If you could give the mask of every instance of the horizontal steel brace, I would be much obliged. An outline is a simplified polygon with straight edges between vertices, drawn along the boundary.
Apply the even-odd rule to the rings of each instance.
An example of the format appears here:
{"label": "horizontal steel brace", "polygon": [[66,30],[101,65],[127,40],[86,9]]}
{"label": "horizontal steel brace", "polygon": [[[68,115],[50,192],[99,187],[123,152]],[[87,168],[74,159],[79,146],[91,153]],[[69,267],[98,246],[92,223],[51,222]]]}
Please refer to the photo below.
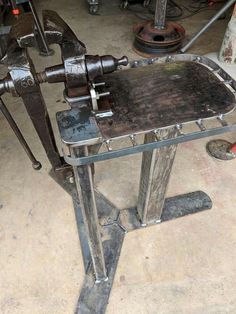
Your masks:
{"label": "horizontal steel brace", "polygon": [[100,153],[96,155],[92,155],[87,157],[75,158],[70,157],[64,154],[64,158],[67,163],[73,166],[80,166],[96,162],[120,157],[130,155],[163,147],[183,143],[189,141],[195,140],[216,135],[222,134],[227,132],[236,131],[236,124],[232,124],[234,125],[216,128],[212,128],[212,129],[199,132],[194,132],[189,134],[179,135],[178,137],[149,143],[125,148],[119,150],[104,152]]}

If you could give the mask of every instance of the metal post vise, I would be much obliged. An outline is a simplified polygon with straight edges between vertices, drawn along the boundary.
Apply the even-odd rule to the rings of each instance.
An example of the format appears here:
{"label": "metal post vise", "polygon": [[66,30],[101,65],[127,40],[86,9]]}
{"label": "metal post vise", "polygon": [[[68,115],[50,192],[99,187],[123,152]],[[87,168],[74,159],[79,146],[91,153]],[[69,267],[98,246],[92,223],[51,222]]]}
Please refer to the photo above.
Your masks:
{"label": "metal post vise", "polygon": [[9,46],[6,55],[2,58],[1,62],[7,66],[9,70],[8,74],[4,79],[0,81],[0,93],[9,92],[14,96],[21,97],[28,113],[36,130],[49,159],[56,176],[62,183],[72,176],[71,167],[64,162],[60,155],[56,146],[54,135],[47,109],[41,92],[39,84],[46,82],[51,83],[64,82],[65,86],[64,97],[71,106],[86,106],[94,111],[99,111],[98,99],[109,95],[109,91],[98,93],[95,88],[104,84],[93,82],[96,78],[115,71],[121,65],[125,65],[129,62],[125,56],[118,60],[111,55],[101,56],[86,55],[86,47],[76,36],[66,23],[53,11],[43,11],[44,31],[45,37],[49,44],[59,44],[61,49],[62,59],[62,64],[52,66],[39,73],[36,73],[33,63],[27,51],[27,47],[36,47],[34,20],[30,14],[20,16],[18,23],[12,27],[10,34]]}

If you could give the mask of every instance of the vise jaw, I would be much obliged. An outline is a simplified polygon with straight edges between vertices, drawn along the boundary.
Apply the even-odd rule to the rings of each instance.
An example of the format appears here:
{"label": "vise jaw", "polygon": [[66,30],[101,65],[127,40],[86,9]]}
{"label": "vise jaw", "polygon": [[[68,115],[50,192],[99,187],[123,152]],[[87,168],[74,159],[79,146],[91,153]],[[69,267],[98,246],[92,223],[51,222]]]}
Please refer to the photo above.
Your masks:
{"label": "vise jaw", "polygon": [[[48,44],[59,44],[61,49],[62,64],[52,66],[37,74],[35,79],[40,83],[46,82],[50,83],[65,82],[65,90],[64,94],[67,101],[74,104],[75,102],[78,104],[86,102],[88,106],[91,106],[93,110],[99,110],[97,99],[108,95],[108,92],[100,94],[95,91],[96,84],[94,84],[94,80],[99,77],[116,70],[119,66],[128,64],[128,60],[126,56],[118,59],[110,55],[101,56],[95,55],[87,55],[85,45],[79,40],[71,29],[57,13],[46,9],[43,13],[43,20],[45,37],[47,40]],[[12,29],[11,33],[11,37],[16,39],[20,47],[25,48],[35,46],[34,33],[34,26],[32,18],[28,15],[26,15],[27,21],[22,22],[23,16],[20,20]],[[27,28],[24,24],[27,23]]]}

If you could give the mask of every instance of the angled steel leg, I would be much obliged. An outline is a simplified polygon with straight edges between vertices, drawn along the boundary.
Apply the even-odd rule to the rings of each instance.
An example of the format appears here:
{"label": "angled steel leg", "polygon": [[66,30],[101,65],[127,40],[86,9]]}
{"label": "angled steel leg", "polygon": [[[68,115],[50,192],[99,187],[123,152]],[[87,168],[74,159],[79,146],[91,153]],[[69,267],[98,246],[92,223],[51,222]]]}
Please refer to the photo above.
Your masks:
{"label": "angled steel leg", "polygon": [[[95,278],[97,283],[107,280],[107,274],[104,257],[103,248],[101,238],[101,232],[98,217],[93,180],[91,165],[84,165],[86,166],[74,167],[75,182],[80,201],[81,210],[86,233],[92,261]],[[71,155],[78,157],[87,156],[88,154],[88,147],[84,146],[79,148],[71,148]]]}
{"label": "angled steel leg", "polygon": [[[138,205],[138,209],[136,207],[120,210],[108,201],[98,191],[94,191],[93,177],[92,172],[92,165],[88,163],[77,165],[72,163],[75,175],[76,186],[72,186],[72,193],[77,221],[82,253],[85,267],[85,275],[77,305],[75,310],[75,314],[104,314],[108,303],[122,246],[126,233],[143,228],[146,223],[149,226],[159,221],[164,222],[191,214],[206,210],[211,208],[212,203],[208,195],[201,191],[193,192],[166,199],[165,195],[176,150],[176,145],[172,146],[167,146],[143,153],[143,157]],[[83,160],[83,158],[92,154],[97,154],[100,145],[92,145],[88,147],[74,147],[74,141],[67,143],[71,154],[71,160]],[[176,128],[173,128],[168,131],[162,130],[158,133],[150,133],[150,135],[146,135],[145,142],[148,143],[152,140],[166,139],[173,138],[180,131]],[[64,133],[65,123],[61,123],[60,117],[58,114],[59,129],[62,135]],[[75,112],[70,112],[72,118]],[[81,115],[80,110],[77,115]]]}
{"label": "angled steel leg", "polygon": [[49,56],[53,54],[55,52],[51,49],[50,49],[48,44],[42,27],[37,13],[36,9],[32,0],[31,0],[29,1],[28,1],[30,8],[34,18],[36,28],[38,32],[38,46],[41,55],[45,56]]}
{"label": "angled steel leg", "polygon": [[[168,146],[143,153],[143,154],[140,183],[138,203],[137,210],[142,223],[144,225],[160,221],[165,199],[166,190],[168,184],[173,163],[175,156],[177,145],[171,145],[173,146]],[[150,133],[145,136],[145,143],[153,142],[154,139],[158,140],[158,138],[163,139],[167,139],[173,137],[177,135],[177,130],[178,129],[174,128],[169,130],[162,130],[157,134],[150,134]]]}

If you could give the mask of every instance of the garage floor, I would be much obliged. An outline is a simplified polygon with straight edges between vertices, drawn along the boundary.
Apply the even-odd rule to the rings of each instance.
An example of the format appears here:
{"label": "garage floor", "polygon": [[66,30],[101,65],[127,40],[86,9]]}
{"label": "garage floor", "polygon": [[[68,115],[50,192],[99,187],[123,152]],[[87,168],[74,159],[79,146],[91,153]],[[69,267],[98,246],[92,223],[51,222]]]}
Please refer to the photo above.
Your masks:
{"label": "garage floor", "polygon": [[[236,313],[236,195],[235,191],[236,181],[235,171],[236,161],[220,162],[209,157],[205,150],[206,139],[179,145],[168,193],[171,196],[201,189],[209,194],[214,204],[212,210],[131,233],[126,236],[107,310],[107,314],[172,314],[176,313],[199,314],[215,314]],[[71,199],[48,175],[50,166],[20,99],[5,95],[4,99],[34,152],[43,165],[43,169],[39,173],[33,170],[21,147],[5,120],[0,116],[0,148],[1,154],[0,177],[0,314],[73,314],[83,279],[83,266],[73,208]],[[52,9],[57,11],[69,24],[82,41],[86,43],[88,52],[92,54],[112,54],[116,56],[126,55],[131,59],[138,58],[132,51],[132,25],[140,19],[131,14],[92,16],[88,15],[85,0],[50,1],[40,0],[37,4],[39,9]],[[99,163],[96,168],[97,172],[96,183],[101,192],[120,208],[132,206],[137,200],[140,160],[140,155]],[[219,50],[228,20],[220,20],[188,51],[201,54]],[[56,130],[55,112],[66,108],[62,95],[63,85],[52,86],[46,85],[41,87]],[[182,21],[189,35],[199,29],[215,11],[205,11],[198,15]],[[36,51],[32,50],[31,54],[38,70],[61,61],[58,47],[54,47],[56,55],[46,58],[39,57]],[[236,134],[228,134],[222,137],[234,142]],[[1,77],[6,70],[1,67]]]}

